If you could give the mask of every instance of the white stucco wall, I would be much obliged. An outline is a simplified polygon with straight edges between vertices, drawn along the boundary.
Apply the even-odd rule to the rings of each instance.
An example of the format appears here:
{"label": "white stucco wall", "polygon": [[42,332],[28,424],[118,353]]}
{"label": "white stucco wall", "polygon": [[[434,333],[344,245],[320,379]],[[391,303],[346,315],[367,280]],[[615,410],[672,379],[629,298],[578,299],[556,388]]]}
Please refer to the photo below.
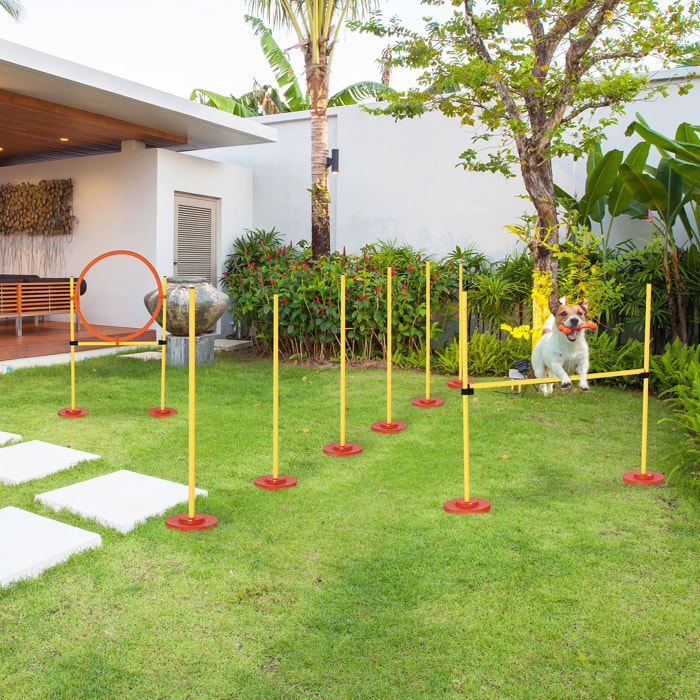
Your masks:
{"label": "white stucco wall", "polygon": [[[455,248],[474,243],[478,249],[497,259],[520,245],[515,236],[503,228],[508,224],[518,224],[523,213],[534,213],[519,176],[511,179],[495,174],[467,172],[458,164],[460,153],[472,146],[469,129],[435,112],[417,119],[394,122],[392,118],[369,115],[357,106],[329,109],[329,148],[340,149],[340,173],[331,177],[331,248],[355,252],[366,243],[382,239],[397,239],[441,256]],[[254,172],[254,227],[281,229],[287,240],[310,239],[310,132],[308,112],[257,118],[278,130],[278,143],[203,151],[199,155],[248,167]],[[624,129],[639,111],[654,128],[672,136],[679,121],[696,122],[700,107],[700,80],[696,80],[696,88],[680,98],[675,87],[669,87],[669,98],[631,104],[618,126],[608,128],[604,150],[619,148],[628,153],[638,139],[624,137]],[[585,159],[553,161],[555,182],[568,191],[582,193],[585,188]],[[617,233],[613,241],[639,235],[640,223],[624,217],[616,221]],[[650,161],[657,156],[653,148]],[[669,74],[659,73],[665,81]]]}
{"label": "white stucco wall", "polygon": [[[60,274],[78,276],[95,257],[109,251],[126,249],[142,255],[154,265],[159,276],[172,275],[174,240],[174,195],[176,191],[221,198],[220,216],[219,271],[232,240],[243,228],[252,226],[252,174],[245,169],[168,151],[149,149],[97,156],[0,168],[0,183],[36,182],[40,180],[72,178],[74,185],[73,211],[78,220],[73,236],[65,251],[65,268]],[[149,319],[142,297],[156,286],[152,272],[140,261],[130,256],[113,256],[95,264],[87,274],[88,291],[81,301],[81,309],[88,323],[140,327]]]}

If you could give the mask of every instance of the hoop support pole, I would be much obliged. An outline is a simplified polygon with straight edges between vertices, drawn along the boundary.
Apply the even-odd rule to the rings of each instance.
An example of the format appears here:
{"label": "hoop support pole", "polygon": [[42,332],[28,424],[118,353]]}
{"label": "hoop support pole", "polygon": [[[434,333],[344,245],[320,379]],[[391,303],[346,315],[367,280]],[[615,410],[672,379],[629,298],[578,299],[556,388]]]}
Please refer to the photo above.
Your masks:
{"label": "hoop support pole", "polygon": [[71,411],[75,412],[75,332],[74,309],[73,291],[74,285],[74,279],[71,275],[70,280],[70,320],[71,364]]}
{"label": "hoop support pole", "polygon": [[161,339],[164,341],[161,347],[161,412],[165,412],[165,389],[166,367],[166,346],[167,310],[167,277],[163,276],[163,318]]}

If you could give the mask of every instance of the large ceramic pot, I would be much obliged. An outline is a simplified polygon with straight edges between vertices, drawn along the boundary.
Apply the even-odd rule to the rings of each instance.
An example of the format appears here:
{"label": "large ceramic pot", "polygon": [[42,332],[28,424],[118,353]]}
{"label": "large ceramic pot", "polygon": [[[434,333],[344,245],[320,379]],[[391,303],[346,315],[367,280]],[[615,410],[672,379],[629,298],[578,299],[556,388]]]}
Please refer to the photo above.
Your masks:
{"label": "large ceramic pot", "polygon": [[[217,289],[202,277],[168,277],[167,282],[167,331],[176,336],[189,336],[189,288],[195,286],[195,335],[200,335],[212,327],[223,314],[228,305],[228,296]],[[158,299],[158,290],[153,290],[144,297],[144,303],[150,314],[155,311]],[[162,328],[162,308],[155,320]]]}

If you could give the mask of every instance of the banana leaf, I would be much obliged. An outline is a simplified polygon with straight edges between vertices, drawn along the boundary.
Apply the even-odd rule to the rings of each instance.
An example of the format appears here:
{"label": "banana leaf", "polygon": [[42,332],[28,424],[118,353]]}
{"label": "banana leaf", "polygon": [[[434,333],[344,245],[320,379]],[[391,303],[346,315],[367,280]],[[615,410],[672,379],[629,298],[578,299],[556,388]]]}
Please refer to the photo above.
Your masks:
{"label": "banana leaf", "polygon": [[330,107],[356,104],[370,98],[381,100],[389,94],[397,92],[393,88],[373,81],[364,81],[349,85],[329,98],[328,105]]}
{"label": "banana leaf", "polygon": [[225,96],[211,91],[200,89],[196,89],[191,93],[190,100],[195,101],[199,101],[222,111],[242,117],[248,118],[257,115],[252,111],[242,104],[242,102],[230,96]]}
{"label": "banana leaf", "polygon": [[622,151],[614,149],[599,158],[587,177],[585,193],[579,204],[581,220],[586,221],[589,217],[598,223],[602,221],[605,212],[604,203],[604,197],[611,189],[616,179],[623,155]]}
{"label": "banana leaf", "polygon": [[[625,186],[618,170],[618,174],[608,197],[608,211],[612,217],[616,217],[625,212],[630,206],[632,202],[632,194]],[[650,148],[650,144],[646,142],[642,142],[635,145],[631,150],[624,162],[633,168],[640,171],[642,170],[647,160]]]}
{"label": "banana leaf", "polygon": [[632,197],[648,209],[659,212],[664,212],[668,205],[668,196],[666,191],[662,184],[654,178],[636,169],[625,163],[620,164],[620,174],[623,179],[625,185],[632,195]]}

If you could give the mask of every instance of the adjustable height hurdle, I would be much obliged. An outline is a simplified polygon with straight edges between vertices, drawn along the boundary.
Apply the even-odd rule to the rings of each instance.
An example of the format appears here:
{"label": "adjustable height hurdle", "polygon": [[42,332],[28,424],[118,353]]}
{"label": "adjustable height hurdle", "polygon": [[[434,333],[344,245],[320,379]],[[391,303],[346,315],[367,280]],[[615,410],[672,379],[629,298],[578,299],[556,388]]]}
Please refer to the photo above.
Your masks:
{"label": "adjustable height hurdle", "polygon": [[273,474],[256,478],[253,483],[262,489],[275,490],[294,486],[298,483],[294,477],[278,474],[279,453],[279,437],[278,433],[279,413],[279,294],[274,294],[273,299],[273,313],[274,317],[273,324]]}
{"label": "adjustable height hurdle", "polygon": [[431,319],[430,296],[430,261],[426,261],[426,392],[424,397],[413,399],[412,405],[422,408],[430,408],[442,405],[444,404],[444,400],[440,398],[430,396],[430,363],[431,341]]}
{"label": "adjustable height hurdle", "polygon": [[391,434],[400,432],[406,428],[407,424],[402,421],[391,421],[391,402],[392,360],[393,356],[392,349],[392,268],[388,266],[387,273],[387,348],[386,352],[387,356],[387,417],[386,422],[379,421],[372,424],[371,429],[376,432]]}
{"label": "adjustable height hurdle", "polygon": [[[641,467],[639,471],[629,472],[624,473],[622,479],[626,484],[656,485],[664,482],[664,476],[659,473],[647,470],[648,393],[651,302],[651,286],[649,283],[646,287],[646,304],[644,346],[644,368],[620,371],[592,373],[587,375],[588,379],[637,375],[642,375],[643,381]],[[455,499],[445,504],[445,510],[449,512],[469,512],[463,503],[469,503],[468,480],[468,412],[466,400],[468,395],[473,394],[476,389],[491,389],[495,388],[519,386],[531,384],[560,383],[561,379],[555,377],[489,382],[480,382],[462,389],[464,416],[465,484],[465,498],[460,509],[455,508],[448,511],[448,504],[459,504],[460,499]],[[464,376],[467,377],[467,354],[465,350],[464,357]],[[572,382],[581,379],[577,374],[570,377]],[[466,307],[466,293],[464,303]]]}
{"label": "adjustable height hurdle", "polygon": [[346,276],[342,274],[340,288],[340,442],[327,444],[323,448],[323,453],[335,456],[350,456],[358,454],[362,452],[362,448],[359,444],[345,442],[345,375],[346,331],[345,327],[346,321],[346,295],[345,286]]}

